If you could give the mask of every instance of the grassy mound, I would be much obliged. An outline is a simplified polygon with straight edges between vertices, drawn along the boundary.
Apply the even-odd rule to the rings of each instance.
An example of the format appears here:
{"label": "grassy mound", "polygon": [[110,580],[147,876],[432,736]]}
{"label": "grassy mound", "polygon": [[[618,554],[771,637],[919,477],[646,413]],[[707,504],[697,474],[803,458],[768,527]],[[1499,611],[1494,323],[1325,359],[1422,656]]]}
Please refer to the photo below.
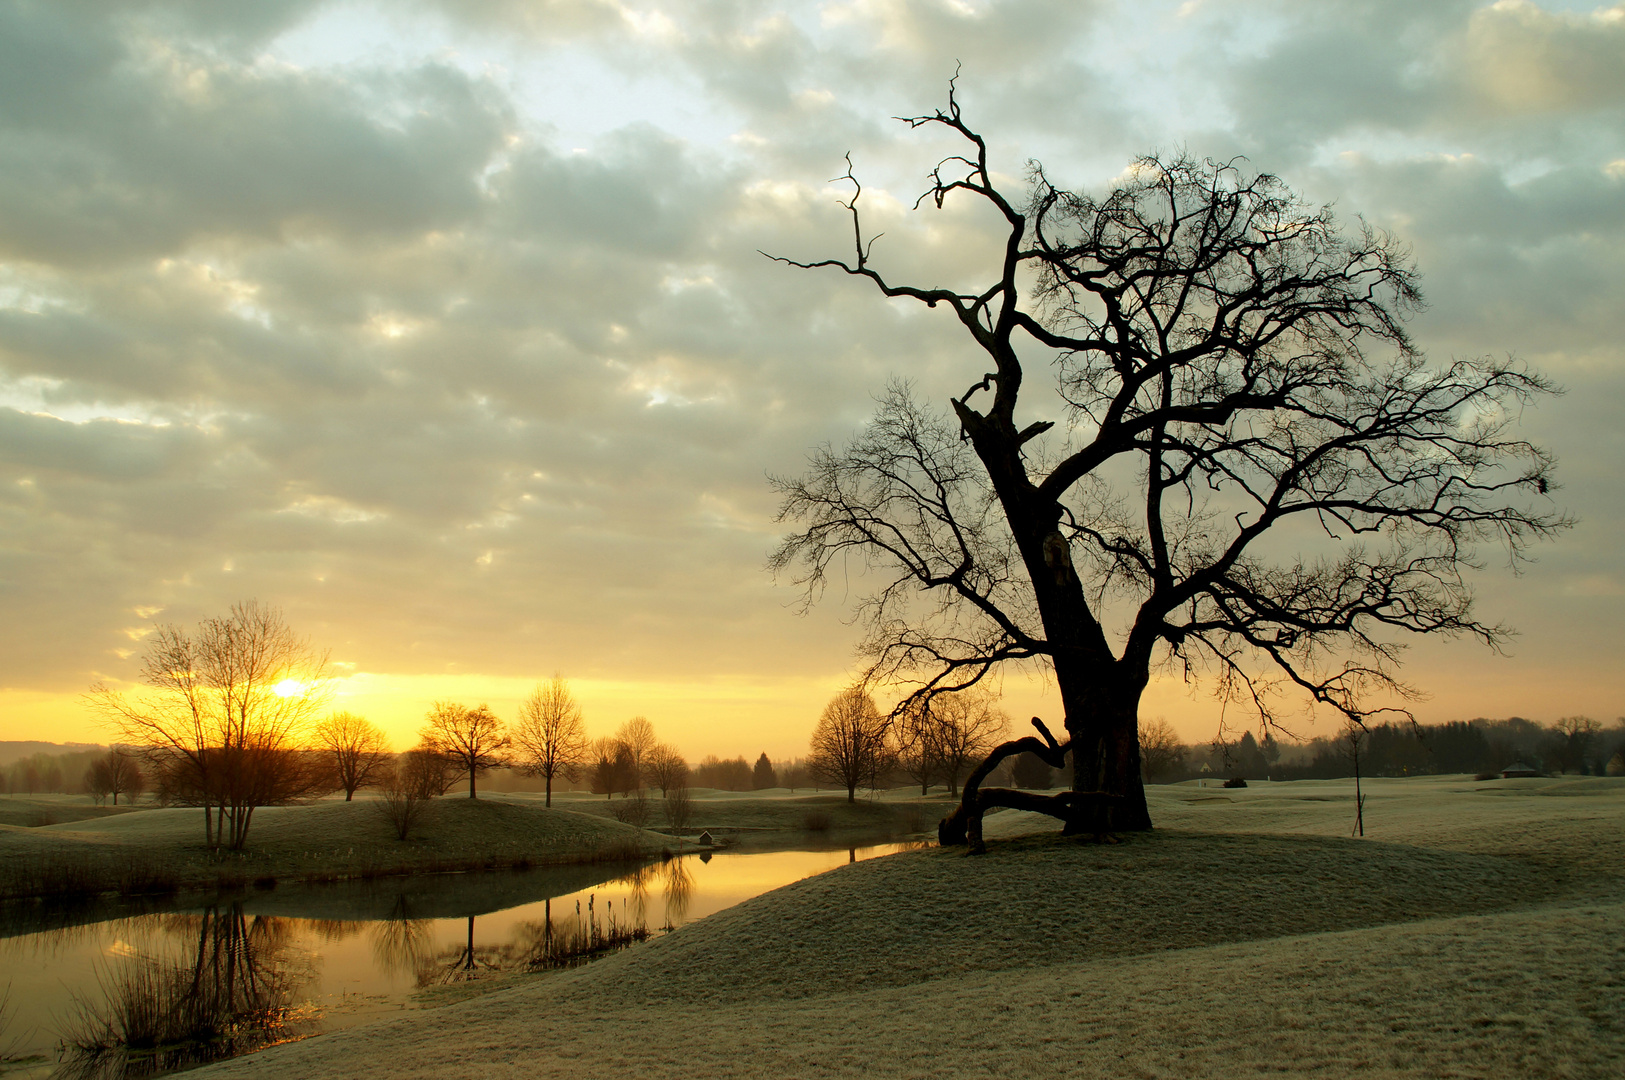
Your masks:
{"label": "grassy mound", "polygon": [[[762,832],[857,832],[892,835],[934,831],[937,822],[958,803],[943,797],[890,797],[849,801],[842,795],[818,794],[716,792],[706,788],[693,790],[691,818],[686,831],[690,835],[706,830],[724,834]],[[555,803],[582,812],[611,818],[622,801],[596,797],[562,802],[556,798]],[[648,801],[648,822],[652,828],[666,827],[664,801],[656,792]]]}
{"label": "grassy mound", "polygon": [[159,809],[32,829],[0,826],[0,895],[38,896],[240,885],[272,879],[312,881],[461,869],[615,861],[659,852],[666,838],[599,817],[497,796],[474,800],[452,796],[435,801],[409,841],[399,841],[373,801],[325,801],[303,806],[266,807],[255,810],[245,851],[216,853],[204,847],[202,815],[199,809]]}
{"label": "grassy mound", "polygon": [[96,819],[135,812],[133,807],[98,806],[77,800],[0,797],[0,825],[28,828],[36,828],[89,819]]}

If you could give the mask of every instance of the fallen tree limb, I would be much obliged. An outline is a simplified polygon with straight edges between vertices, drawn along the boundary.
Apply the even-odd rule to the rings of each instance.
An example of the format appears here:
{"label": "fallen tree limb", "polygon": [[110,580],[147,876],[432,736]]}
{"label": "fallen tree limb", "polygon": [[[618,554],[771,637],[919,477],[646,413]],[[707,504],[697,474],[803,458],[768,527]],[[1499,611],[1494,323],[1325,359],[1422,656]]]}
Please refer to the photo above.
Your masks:
{"label": "fallen tree limb", "polygon": [[1007,807],[1047,814],[1070,824],[1077,820],[1079,807],[1122,798],[1108,793],[1070,791],[1047,795],[1009,788],[981,788],[981,783],[1007,758],[1025,752],[1033,753],[1053,768],[1062,769],[1071,743],[1059,744],[1041,719],[1033,716],[1032,723],[1044,739],[1029,736],[999,744],[971,774],[965,783],[960,805],[938,824],[938,837],[940,846],[968,845],[971,854],[980,854],[986,851],[982,836],[982,818],[990,807]]}

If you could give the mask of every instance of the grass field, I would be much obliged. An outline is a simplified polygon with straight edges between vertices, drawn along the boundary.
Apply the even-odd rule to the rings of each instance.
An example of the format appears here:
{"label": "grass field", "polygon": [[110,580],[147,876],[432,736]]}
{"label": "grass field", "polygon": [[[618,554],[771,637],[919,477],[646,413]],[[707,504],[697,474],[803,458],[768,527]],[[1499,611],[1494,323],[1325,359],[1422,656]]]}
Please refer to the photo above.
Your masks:
{"label": "grass field", "polygon": [[331,1077],[707,1076],[746,1077],[1062,1075],[1116,1077],[1617,1077],[1625,1072],[1625,779],[1493,781],[1433,778],[1368,782],[1367,837],[1352,839],[1352,783],[1259,784],[1237,791],[1181,785],[1152,790],[1157,831],[1105,846],[1058,837],[1054,821],[1009,811],[989,817],[987,856],[933,848],[859,863],[777,890],[598,963],[401,1019],[294,1043],[203,1071],[211,1075]]}

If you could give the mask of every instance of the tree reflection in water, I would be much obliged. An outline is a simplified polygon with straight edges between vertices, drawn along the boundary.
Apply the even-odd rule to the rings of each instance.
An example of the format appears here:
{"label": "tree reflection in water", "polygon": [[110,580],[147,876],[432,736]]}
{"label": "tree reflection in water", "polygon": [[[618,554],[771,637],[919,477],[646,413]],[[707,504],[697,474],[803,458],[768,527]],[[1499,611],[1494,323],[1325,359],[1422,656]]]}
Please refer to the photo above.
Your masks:
{"label": "tree reflection in water", "polygon": [[418,986],[426,986],[432,979],[435,966],[435,948],[433,934],[433,919],[411,917],[406,896],[400,896],[396,900],[389,915],[375,924],[371,932],[374,959],[380,969],[393,974],[411,974]]}
{"label": "tree reflection in water", "polygon": [[645,925],[647,921],[647,896],[649,883],[658,872],[659,864],[651,863],[640,867],[625,875],[605,884],[609,886],[622,885],[627,886],[628,894],[624,902],[628,917],[633,924]]}
{"label": "tree reflection in water", "polygon": [[419,986],[425,986],[430,980],[446,983],[471,980],[478,977],[482,969],[487,971],[498,970],[508,966],[502,962],[508,952],[500,947],[486,947],[477,951],[474,939],[475,915],[467,916],[466,943],[441,952],[426,979],[422,973],[419,977]]}
{"label": "tree reflection in water", "polygon": [[671,929],[686,919],[689,905],[694,889],[694,882],[681,857],[666,861],[663,868],[663,891],[666,913],[666,923],[664,929]]}
{"label": "tree reflection in water", "polygon": [[79,1080],[119,1080],[183,1068],[250,1051],[312,1033],[316,1017],[313,1009],[295,1004],[296,993],[315,976],[307,957],[291,946],[292,920],[246,916],[240,902],[208,907],[202,914],[173,916],[163,921],[164,929],[187,943],[183,959],[131,954],[100,975],[102,1003],[80,1001],[77,1015],[62,1038],[66,1053],[54,1076]]}

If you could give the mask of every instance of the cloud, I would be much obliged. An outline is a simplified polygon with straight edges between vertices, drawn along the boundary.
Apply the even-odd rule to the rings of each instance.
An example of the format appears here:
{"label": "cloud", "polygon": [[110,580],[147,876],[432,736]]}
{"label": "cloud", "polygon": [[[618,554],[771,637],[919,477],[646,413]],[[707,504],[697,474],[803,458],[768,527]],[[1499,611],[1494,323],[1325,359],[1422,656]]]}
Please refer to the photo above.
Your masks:
{"label": "cloud", "polygon": [[1500,0],[1471,14],[1458,71],[1463,82],[1474,91],[1481,109],[1514,114],[1570,114],[1601,109],[1618,113],[1625,99],[1625,3],[1588,12],[1549,12],[1526,0]]}
{"label": "cloud", "polygon": [[49,265],[105,263],[172,253],[209,236],[266,239],[309,233],[390,233],[455,226],[478,210],[480,171],[502,145],[511,123],[488,90],[454,69],[432,64],[401,72],[309,72],[234,60],[185,41],[120,35],[117,22],[77,21],[74,7],[35,9],[13,5],[0,16],[13,24],[0,31],[14,55],[0,58],[9,82],[0,92],[0,196],[11,210],[0,223],[0,257]]}
{"label": "cloud", "polygon": [[[966,205],[911,210],[931,163],[964,147],[933,128],[912,132],[889,117],[938,108],[957,61],[962,102],[1014,192],[1032,155],[1064,182],[1100,182],[1151,145],[1237,153],[1413,244],[1434,303],[1417,330],[1441,354],[1517,351],[1551,367],[1575,392],[1542,424],[1574,456],[1600,437],[1620,366],[1621,140],[1615,14],[1557,15],[1524,5],[1380,4],[1178,6],[870,0],[764,8],[720,2],[424,3],[415,6],[0,3],[0,509],[0,683],[78,691],[95,675],[128,678],[132,609],[187,623],[250,595],[286,606],[292,621],[370,672],[572,673],[620,682],[716,675],[826,679],[847,665],[853,636],[835,602],[799,621],[760,569],[777,530],[764,473],[797,473],[810,447],[851,434],[890,375],[906,373],[938,401],[983,370],[947,318],[883,300],[840,273],[795,271],[758,253],[816,259],[850,250],[850,221],[829,184],[853,151],[878,267],[902,280],[975,281],[997,252],[998,222]],[[1580,461],[1570,490],[1597,521],[1614,521],[1621,490],[1603,467]],[[1560,563],[1565,583],[1607,573],[1606,531],[1578,534]],[[1556,621],[1564,588],[1552,583],[1541,610]]]}

